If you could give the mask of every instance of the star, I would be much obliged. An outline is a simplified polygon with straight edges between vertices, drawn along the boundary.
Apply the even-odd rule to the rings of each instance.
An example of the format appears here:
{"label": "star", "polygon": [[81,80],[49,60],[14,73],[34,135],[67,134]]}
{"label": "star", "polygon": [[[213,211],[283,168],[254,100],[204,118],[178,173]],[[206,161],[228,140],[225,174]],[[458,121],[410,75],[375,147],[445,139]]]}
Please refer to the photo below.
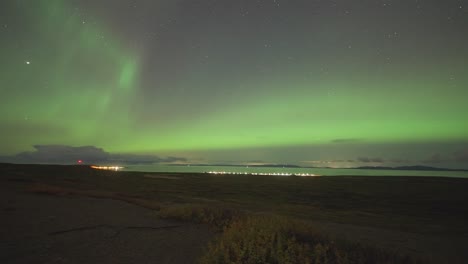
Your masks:
{"label": "star", "polygon": [[24,62],[28,65],[30,65],[32,63],[29,61]]}

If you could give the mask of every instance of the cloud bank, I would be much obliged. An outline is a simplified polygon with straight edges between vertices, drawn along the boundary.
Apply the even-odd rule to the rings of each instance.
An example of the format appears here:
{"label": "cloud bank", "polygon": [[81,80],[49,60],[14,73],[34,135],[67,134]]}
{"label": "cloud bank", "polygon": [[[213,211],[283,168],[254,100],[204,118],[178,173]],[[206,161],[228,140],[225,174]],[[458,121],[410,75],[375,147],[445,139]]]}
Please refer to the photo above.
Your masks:
{"label": "cloud bank", "polygon": [[34,145],[34,151],[26,152],[22,152],[16,155],[0,157],[0,162],[25,163],[38,163],[61,164],[73,164],[80,160],[87,164],[93,164],[91,163],[102,164],[106,163],[111,164],[148,164],[161,163],[186,162],[187,159],[180,157],[161,157],[154,155],[126,154],[111,153],[107,152],[100,148],[93,146],[81,146],[77,147],[65,145]]}

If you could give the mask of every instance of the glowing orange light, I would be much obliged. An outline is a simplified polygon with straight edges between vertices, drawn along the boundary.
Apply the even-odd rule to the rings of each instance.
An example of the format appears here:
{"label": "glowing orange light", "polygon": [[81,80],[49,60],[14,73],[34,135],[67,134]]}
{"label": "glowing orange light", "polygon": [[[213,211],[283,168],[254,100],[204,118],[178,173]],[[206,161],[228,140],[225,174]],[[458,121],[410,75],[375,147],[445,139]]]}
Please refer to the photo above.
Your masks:
{"label": "glowing orange light", "polygon": [[117,171],[122,169],[125,167],[115,166],[97,166],[94,165],[90,166],[91,168],[99,170],[110,170]]}

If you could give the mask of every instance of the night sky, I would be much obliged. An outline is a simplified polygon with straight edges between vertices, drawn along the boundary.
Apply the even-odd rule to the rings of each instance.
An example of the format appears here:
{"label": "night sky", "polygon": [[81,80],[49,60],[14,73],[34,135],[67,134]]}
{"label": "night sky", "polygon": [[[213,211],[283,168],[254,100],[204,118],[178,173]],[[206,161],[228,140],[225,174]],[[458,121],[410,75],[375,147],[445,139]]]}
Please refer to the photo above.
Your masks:
{"label": "night sky", "polygon": [[123,161],[201,163],[285,163],[314,166],[350,167],[365,165],[398,165],[421,164],[441,167],[468,168],[468,0],[452,0],[235,0],[1,0],[0,7],[0,154],[4,160],[54,162],[69,162],[77,157],[89,162],[101,154],[101,160],[116,159]]}

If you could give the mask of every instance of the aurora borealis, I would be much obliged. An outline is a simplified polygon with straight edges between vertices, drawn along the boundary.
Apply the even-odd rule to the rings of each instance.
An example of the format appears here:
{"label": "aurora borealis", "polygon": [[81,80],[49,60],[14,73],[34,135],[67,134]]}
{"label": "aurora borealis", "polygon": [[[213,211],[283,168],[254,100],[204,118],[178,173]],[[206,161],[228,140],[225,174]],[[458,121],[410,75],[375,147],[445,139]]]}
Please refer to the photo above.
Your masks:
{"label": "aurora borealis", "polygon": [[359,1],[337,0],[296,1],[276,0],[237,1],[219,0],[7,0],[0,3],[1,68],[0,73],[0,156],[10,156],[34,150],[35,145],[94,146],[115,154],[167,157],[181,157],[188,162],[217,163],[287,163],[316,166],[338,166],[416,164],[468,168],[468,33],[468,2],[457,0],[369,0]]}

